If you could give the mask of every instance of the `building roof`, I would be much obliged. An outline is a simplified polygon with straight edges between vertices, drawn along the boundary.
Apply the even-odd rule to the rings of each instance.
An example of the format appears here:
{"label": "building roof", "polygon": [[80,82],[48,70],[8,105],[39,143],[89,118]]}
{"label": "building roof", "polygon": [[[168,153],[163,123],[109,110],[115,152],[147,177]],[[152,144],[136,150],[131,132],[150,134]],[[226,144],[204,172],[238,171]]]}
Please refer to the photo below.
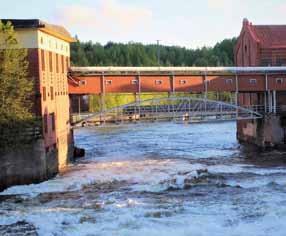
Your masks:
{"label": "building roof", "polygon": [[243,23],[244,27],[246,27],[249,32],[255,40],[259,43],[262,48],[269,48],[273,49],[278,48],[276,49],[282,48],[286,48],[286,25],[254,25],[246,19],[245,19]]}
{"label": "building roof", "polygon": [[62,39],[68,42],[75,42],[75,40],[65,28],[61,26],[57,25],[50,24],[44,21],[37,19],[2,19],[0,20],[4,23],[11,22],[15,29],[38,29],[44,32],[54,36]]}

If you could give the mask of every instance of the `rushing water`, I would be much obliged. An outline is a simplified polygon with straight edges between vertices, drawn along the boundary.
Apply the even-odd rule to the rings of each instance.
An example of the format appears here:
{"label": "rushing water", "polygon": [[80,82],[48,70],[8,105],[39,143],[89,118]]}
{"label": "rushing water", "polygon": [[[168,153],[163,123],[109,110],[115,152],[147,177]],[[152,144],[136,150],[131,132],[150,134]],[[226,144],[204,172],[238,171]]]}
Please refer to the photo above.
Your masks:
{"label": "rushing water", "polygon": [[236,123],[197,124],[151,123],[134,125],[94,128],[85,128],[76,130],[75,135],[77,145],[86,149],[87,157],[72,165],[67,173],[54,179],[35,185],[11,187],[0,194],[0,228],[16,222],[23,221],[32,225],[39,235],[64,236],[76,235],[97,236],[143,236],[222,235],[286,235],[286,167],[283,157],[283,153],[275,152],[264,153],[240,147],[235,138]]}

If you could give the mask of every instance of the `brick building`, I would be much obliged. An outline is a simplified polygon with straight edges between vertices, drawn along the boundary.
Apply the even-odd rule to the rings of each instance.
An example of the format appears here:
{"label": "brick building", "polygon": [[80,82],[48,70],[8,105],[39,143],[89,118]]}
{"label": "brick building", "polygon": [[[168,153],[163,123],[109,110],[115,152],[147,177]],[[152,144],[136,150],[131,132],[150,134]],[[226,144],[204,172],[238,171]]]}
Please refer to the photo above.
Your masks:
{"label": "brick building", "polygon": [[[244,106],[261,106],[266,113],[263,120],[253,121],[237,121],[237,136],[239,140],[257,144],[261,146],[266,146],[286,145],[286,93],[284,88],[285,84],[285,80],[284,76],[279,76],[274,73],[264,73],[262,83],[265,89],[265,93],[258,90],[259,84],[255,84],[254,90],[249,89],[249,91],[240,92],[238,97],[239,105]],[[273,66],[286,66],[286,25],[254,25],[246,19],[244,19],[242,29],[234,50],[235,65],[241,67],[247,67],[260,66],[264,67]]]}
{"label": "brick building", "polygon": [[243,21],[243,26],[234,51],[235,57],[235,62],[236,66],[286,66],[286,25],[254,25],[245,18]]}
{"label": "brick building", "polygon": [[36,90],[35,105],[35,113],[38,117],[42,117],[43,125],[44,149],[46,157],[57,161],[52,161],[55,170],[50,171],[55,172],[64,168],[68,162],[73,150],[73,137],[70,124],[70,106],[68,90],[67,73],[70,62],[70,43],[75,40],[70,35],[62,26],[52,25],[38,19],[20,20],[11,19],[13,20],[3,19],[3,23],[10,21],[14,27],[18,42],[22,48],[28,48],[29,73],[29,77],[35,81]]}

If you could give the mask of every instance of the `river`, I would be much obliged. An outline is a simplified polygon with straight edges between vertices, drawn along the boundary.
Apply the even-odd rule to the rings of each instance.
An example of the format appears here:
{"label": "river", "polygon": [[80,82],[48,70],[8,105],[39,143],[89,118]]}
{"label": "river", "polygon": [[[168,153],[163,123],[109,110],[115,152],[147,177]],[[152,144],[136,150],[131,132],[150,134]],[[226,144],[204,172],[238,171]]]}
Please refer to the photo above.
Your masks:
{"label": "river", "polygon": [[24,235],[57,236],[144,236],[237,235],[286,235],[286,155],[277,151],[260,152],[252,148],[240,146],[236,140],[236,126],[235,122],[195,124],[178,124],[170,123],[151,123],[104,127],[89,127],[75,130],[76,145],[86,149],[86,157],[71,165],[68,172],[53,179],[39,184],[11,187],[0,194],[0,232],[12,232],[18,227]]}

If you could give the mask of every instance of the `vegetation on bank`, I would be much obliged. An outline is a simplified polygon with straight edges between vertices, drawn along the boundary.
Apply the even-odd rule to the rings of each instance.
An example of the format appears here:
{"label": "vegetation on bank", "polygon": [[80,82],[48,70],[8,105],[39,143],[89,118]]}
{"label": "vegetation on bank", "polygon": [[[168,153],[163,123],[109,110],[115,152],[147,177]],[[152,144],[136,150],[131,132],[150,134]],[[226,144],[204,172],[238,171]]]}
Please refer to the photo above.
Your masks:
{"label": "vegetation on bank", "polygon": [[31,128],[35,127],[35,119],[31,111],[32,105],[31,98],[33,97],[34,89],[34,81],[28,78],[28,72],[27,49],[21,49],[18,43],[12,24],[10,23],[5,24],[0,21],[0,49],[6,49],[4,50],[0,50],[0,125],[0,153],[23,143],[24,138],[21,138],[23,133],[26,132],[28,127]]}
{"label": "vegetation on bank", "polygon": [[[160,66],[234,66],[234,59],[233,50],[236,42],[236,38],[231,39],[226,39],[218,43],[213,47],[204,47],[197,49],[188,49],[184,47],[172,46],[167,46],[159,45],[159,49],[157,45],[144,45],[140,43],[130,43],[126,44],[110,42],[104,45],[97,43],[76,41],[78,42],[71,44],[71,63],[75,66],[158,66],[158,49],[160,52]],[[108,94],[105,99],[106,103],[105,107],[110,108],[133,102],[136,100],[133,94]],[[91,95],[89,98],[89,108],[90,112],[95,112],[100,110],[100,99],[98,95]],[[142,100],[154,98],[165,97],[169,95],[166,93],[156,93],[152,94],[142,94],[141,98]],[[219,98],[225,101],[229,101],[231,98],[230,94],[225,93]],[[209,99],[216,99],[218,96],[214,93],[209,93]]]}

